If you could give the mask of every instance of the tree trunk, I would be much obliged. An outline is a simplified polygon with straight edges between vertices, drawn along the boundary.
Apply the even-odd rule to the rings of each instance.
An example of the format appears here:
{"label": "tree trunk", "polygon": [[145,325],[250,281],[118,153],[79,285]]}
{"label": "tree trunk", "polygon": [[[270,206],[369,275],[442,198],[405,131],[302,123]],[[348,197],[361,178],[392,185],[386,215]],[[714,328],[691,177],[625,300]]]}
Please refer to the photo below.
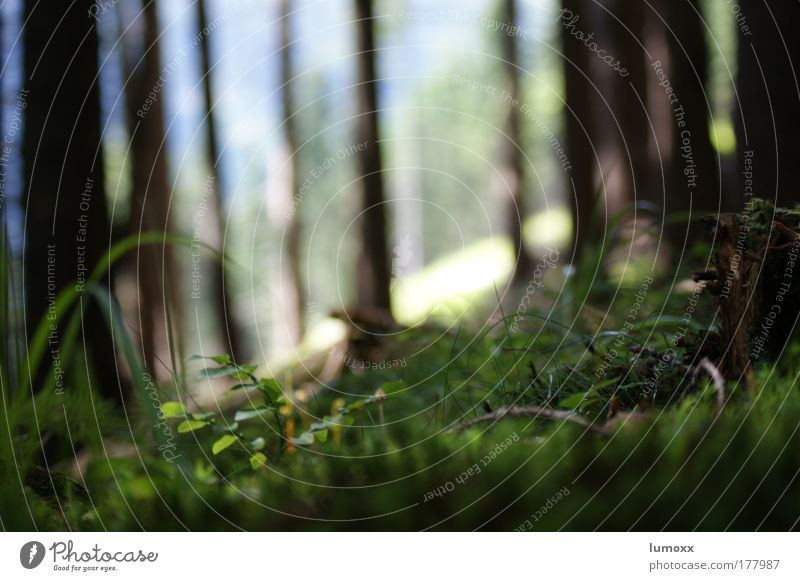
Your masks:
{"label": "tree trunk", "polygon": [[[499,31],[503,44],[503,56],[509,88],[508,98],[511,103],[508,108],[505,145],[505,169],[504,176],[508,191],[507,216],[509,232],[516,258],[513,280],[516,283],[523,281],[529,275],[531,268],[531,260],[524,243],[523,230],[524,220],[527,214],[525,201],[523,197],[524,157],[520,136],[519,104],[521,99],[517,43],[516,36],[505,31]],[[507,23],[510,30],[517,30],[516,0],[503,0],[503,13],[501,20]]]}
{"label": "tree trunk", "polygon": [[[290,0],[281,0],[281,77],[282,85],[281,94],[287,155],[290,157],[287,170],[290,174],[288,181],[288,207],[292,208],[294,197],[299,190],[299,161],[297,149],[298,142],[296,122],[291,95],[292,70],[291,65]],[[300,259],[300,208],[294,208],[288,215],[285,224],[286,251],[288,262],[286,281],[289,312],[287,316],[291,326],[289,330],[295,343],[299,341],[304,332],[304,317],[306,294],[304,289]]]}
{"label": "tree trunk", "polygon": [[[170,194],[167,166],[163,104],[164,88],[172,71],[162,71],[159,53],[158,35],[159,31],[155,0],[145,3],[141,16],[144,21],[144,54],[140,62],[137,55],[130,55],[128,62],[137,64],[128,67],[128,90],[126,95],[132,154],[132,186],[130,220],[130,233],[157,232],[166,234],[170,231],[168,214]],[[140,326],[142,356],[148,370],[160,379],[167,379],[168,371],[162,364],[169,361],[169,351],[177,346],[171,344],[171,325],[179,329],[180,312],[175,294],[175,276],[174,254],[171,244],[143,245],[133,258],[138,296],[136,315]],[[179,332],[173,337],[179,340]]]}
{"label": "tree trunk", "polygon": [[[51,339],[42,369],[31,370],[36,384],[43,380],[43,373],[61,354],[63,335],[70,313],[55,311],[54,300],[60,290],[86,279],[87,275],[106,253],[111,235],[104,188],[99,89],[96,80],[98,69],[98,39],[94,20],[86,15],[93,3],[89,0],[80,0],[70,5],[53,6],[31,1],[25,1],[25,84],[21,98],[27,102],[23,147],[25,195],[24,285],[28,337],[32,337],[40,321],[45,317],[51,322]],[[116,400],[121,398],[110,331],[103,312],[88,295],[81,298],[83,309],[83,345],[87,347],[94,385],[101,394]],[[109,277],[101,283],[108,288]],[[82,363],[75,370],[85,369]]]}
{"label": "tree trunk", "polygon": [[[217,128],[213,96],[210,49],[208,35],[202,32],[208,25],[208,20],[205,0],[197,0],[197,26],[200,42],[201,69],[204,97],[207,158],[209,166],[209,175],[214,186],[212,194],[214,201],[214,210],[220,243],[219,252],[225,253],[226,226],[222,184],[219,169],[221,154],[216,134]],[[235,361],[243,361],[247,355],[243,350],[243,340],[241,328],[231,306],[230,292],[225,283],[225,274],[224,261],[215,260],[211,282],[214,295],[215,310],[220,330],[224,334],[229,351]]]}
{"label": "tree trunk", "polygon": [[[611,164],[607,166],[609,187],[606,192],[608,199],[608,217],[612,218],[626,205],[641,201],[648,191],[650,170],[647,152],[650,135],[650,126],[647,111],[647,72],[643,45],[644,33],[644,3],[627,0],[612,0],[606,3],[608,12],[601,10],[602,24],[599,28],[598,46],[604,47],[620,61],[620,70],[610,66],[594,55],[590,55],[595,67],[601,68],[608,85],[610,114],[614,117],[610,121],[610,147],[613,151]],[[637,229],[641,228],[641,223],[636,223]]]}
{"label": "tree trunk", "polygon": [[358,111],[356,133],[359,150],[356,155],[360,167],[362,190],[361,239],[361,255],[358,265],[358,307],[363,308],[375,308],[390,311],[390,272],[388,254],[384,188],[379,137],[375,63],[375,45],[373,29],[371,0],[355,0],[357,33],[358,69],[357,101]]}
{"label": "tree trunk", "polygon": [[[737,114],[737,144],[739,161],[740,191],[757,195],[770,200],[781,206],[792,206],[797,202],[800,189],[800,125],[797,121],[797,113],[800,102],[797,64],[800,60],[800,37],[793,28],[800,19],[800,3],[787,1],[766,3],[762,0],[741,0],[741,13],[737,25],[739,45],[737,91],[739,100]],[[752,169],[751,175],[744,175],[748,166]]]}
{"label": "tree trunk", "polygon": [[[671,30],[667,32],[669,51],[669,79],[675,92],[675,102],[671,107],[673,116],[669,178],[667,180],[667,193],[664,205],[667,215],[677,212],[691,212],[692,221],[683,220],[667,228],[676,251],[680,252],[685,243],[690,244],[701,232],[701,225],[697,218],[710,212],[719,213],[723,204],[730,208],[721,195],[718,157],[711,143],[709,132],[710,105],[706,91],[708,54],[705,37],[705,27],[701,19],[700,2],[696,0],[667,0],[665,4],[667,22]],[[682,124],[678,126],[677,115]]]}
{"label": "tree trunk", "polygon": [[589,228],[596,203],[594,188],[594,169],[597,160],[592,139],[594,128],[591,100],[595,91],[591,83],[592,77],[586,48],[571,33],[567,23],[575,17],[585,13],[586,0],[562,0],[562,9],[559,22],[561,28],[562,46],[564,57],[566,105],[566,149],[571,168],[567,174],[567,194],[573,222],[573,263],[577,262],[580,258],[588,237]]}

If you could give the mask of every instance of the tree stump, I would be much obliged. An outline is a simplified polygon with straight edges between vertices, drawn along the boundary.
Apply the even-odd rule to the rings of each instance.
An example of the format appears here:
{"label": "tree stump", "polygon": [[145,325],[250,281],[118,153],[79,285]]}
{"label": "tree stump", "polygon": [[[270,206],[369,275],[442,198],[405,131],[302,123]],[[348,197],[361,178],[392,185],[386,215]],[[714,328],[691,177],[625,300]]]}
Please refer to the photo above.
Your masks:
{"label": "tree stump", "polygon": [[710,217],[714,244],[713,262],[716,272],[716,281],[709,287],[719,300],[719,328],[722,341],[723,354],[720,366],[726,378],[739,380],[744,378],[753,361],[775,361],[794,334],[800,303],[800,232],[800,209],[774,208],[768,201],[752,197],[746,204],[742,212]]}

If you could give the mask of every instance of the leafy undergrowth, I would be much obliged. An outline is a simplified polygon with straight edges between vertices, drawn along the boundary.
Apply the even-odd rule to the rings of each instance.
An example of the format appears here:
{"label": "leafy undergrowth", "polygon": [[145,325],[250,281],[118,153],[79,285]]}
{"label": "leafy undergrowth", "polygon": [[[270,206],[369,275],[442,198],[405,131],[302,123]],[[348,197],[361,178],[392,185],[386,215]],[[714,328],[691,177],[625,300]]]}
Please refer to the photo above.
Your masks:
{"label": "leafy undergrowth", "polygon": [[[483,327],[424,326],[398,334],[389,344],[374,346],[385,364],[368,365],[348,356],[342,372],[332,382],[293,384],[285,378],[265,377],[255,365],[237,365],[224,355],[189,362],[191,382],[223,382],[229,390],[216,407],[199,408],[183,387],[170,396],[162,386],[144,393],[124,422],[103,422],[103,433],[89,410],[99,409],[88,396],[79,408],[69,411],[72,429],[60,435],[56,430],[66,416],[60,406],[36,401],[37,421],[51,430],[62,447],[82,448],[79,474],[71,460],[53,464],[56,475],[73,474],[38,487],[13,476],[0,480],[0,515],[5,529],[100,530],[695,530],[785,530],[798,528],[800,513],[800,392],[796,383],[800,345],[789,346],[779,362],[758,367],[743,383],[712,381],[716,367],[697,363],[717,359],[714,322],[700,317],[712,311],[701,292],[667,293],[645,275],[627,286],[602,288],[608,307],[594,310],[584,306],[580,280],[541,298],[534,313],[498,309]],[[23,475],[32,469],[36,440],[20,437],[16,449],[2,451]],[[32,415],[20,406],[19,418]]]}
{"label": "leafy undergrowth", "polygon": [[[243,420],[230,432],[210,426],[177,435],[181,461],[167,463],[154,451],[139,450],[144,456],[93,460],[84,472],[90,499],[67,495],[59,506],[27,494],[38,529],[105,530],[419,530],[516,530],[688,530],[783,530],[796,528],[800,510],[800,434],[800,396],[793,373],[767,368],[756,372],[747,391],[730,389],[724,410],[718,412],[712,387],[706,382],[668,406],[652,405],[647,412],[618,413],[600,436],[573,422],[556,422],[535,417],[506,418],[455,431],[433,388],[423,384],[410,389],[399,372],[382,395],[344,401],[341,393],[318,394],[321,407],[334,412],[316,426],[279,405],[277,414],[258,414]],[[249,444],[258,432],[265,439],[256,464]],[[386,373],[360,375],[361,384],[387,380]],[[235,435],[234,441],[220,449],[218,443],[228,432]],[[294,434],[281,445],[277,443],[294,421]],[[319,434],[324,428],[326,437],[303,438],[302,433]],[[224,426],[225,413],[213,421]]]}

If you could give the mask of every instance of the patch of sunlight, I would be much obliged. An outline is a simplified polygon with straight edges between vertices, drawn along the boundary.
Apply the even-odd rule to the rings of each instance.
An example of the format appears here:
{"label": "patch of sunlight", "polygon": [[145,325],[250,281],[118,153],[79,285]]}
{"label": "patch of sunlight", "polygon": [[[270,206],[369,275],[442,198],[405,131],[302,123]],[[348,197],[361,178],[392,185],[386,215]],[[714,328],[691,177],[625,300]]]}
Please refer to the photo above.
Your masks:
{"label": "patch of sunlight", "polygon": [[392,295],[392,304],[395,317],[402,324],[412,325],[430,316],[452,318],[471,308],[475,298],[493,289],[495,284],[502,285],[511,275],[514,260],[510,240],[494,238],[482,240],[467,246],[398,281]]}
{"label": "patch of sunlight", "polygon": [[552,208],[549,210],[540,212],[526,219],[523,226],[523,230],[526,246],[531,252],[535,252],[545,245],[563,246],[569,243],[572,235],[572,226],[570,212],[565,208]]}
{"label": "patch of sunlight", "polygon": [[[392,312],[399,323],[407,325],[416,324],[432,316],[445,320],[454,320],[466,311],[471,311],[482,299],[493,295],[495,286],[502,287],[511,276],[514,262],[510,240],[503,237],[480,240],[446,256],[399,280],[392,291]],[[269,367],[274,370],[288,368],[315,354],[328,350],[346,337],[347,325],[339,319],[325,318],[310,325],[305,337],[297,348],[276,354],[270,358]],[[568,209],[556,208],[530,216],[524,223],[523,230],[526,245],[534,257],[545,245],[557,246],[567,244],[571,236],[571,221]]]}
{"label": "patch of sunlight", "polygon": [[733,154],[736,149],[736,136],[732,121],[730,117],[725,116],[709,120],[709,134],[712,145],[718,153],[725,155]]}
{"label": "patch of sunlight", "polygon": [[294,349],[276,353],[269,358],[269,369],[276,370],[286,369],[297,365],[314,355],[329,349],[345,339],[347,335],[347,325],[342,320],[330,317],[326,317],[309,325],[307,331],[300,344]]}

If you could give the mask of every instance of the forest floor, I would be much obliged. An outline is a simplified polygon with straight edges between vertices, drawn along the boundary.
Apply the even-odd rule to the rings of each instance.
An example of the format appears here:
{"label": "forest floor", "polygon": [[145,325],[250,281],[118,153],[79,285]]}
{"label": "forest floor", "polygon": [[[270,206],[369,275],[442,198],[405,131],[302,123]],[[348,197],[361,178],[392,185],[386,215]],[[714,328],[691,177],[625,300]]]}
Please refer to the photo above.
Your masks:
{"label": "forest floor", "polygon": [[[346,340],[334,345],[312,364],[270,378],[259,366],[234,363],[227,355],[191,359],[176,395],[156,386],[140,391],[140,405],[121,420],[106,413],[101,431],[94,402],[75,402],[67,442],[81,441],[78,458],[50,466],[54,479],[38,487],[28,479],[20,496],[20,482],[7,477],[0,485],[4,529],[101,530],[774,530],[797,529],[800,516],[800,391],[797,384],[800,343],[793,339],[776,359],[756,359],[744,375],[727,377],[719,353],[718,301],[705,281],[677,280],[673,273],[642,270],[601,280],[595,268],[565,273],[552,253],[541,256],[527,284],[511,290],[516,299],[485,304],[482,317],[428,322],[411,328],[383,322],[381,339],[352,327]],[[67,411],[37,402],[37,417],[56,433]],[[226,394],[199,406],[190,395],[211,381]],[[14,460],[21,474],[37,471],[21,445]]]}

